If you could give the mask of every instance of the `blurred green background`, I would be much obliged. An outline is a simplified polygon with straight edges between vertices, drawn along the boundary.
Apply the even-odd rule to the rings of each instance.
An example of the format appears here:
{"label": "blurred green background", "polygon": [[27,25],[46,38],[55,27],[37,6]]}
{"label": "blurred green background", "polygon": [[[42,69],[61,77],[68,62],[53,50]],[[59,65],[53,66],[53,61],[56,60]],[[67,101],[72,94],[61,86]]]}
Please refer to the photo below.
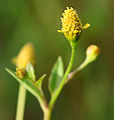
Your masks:
{"label": "blurred green background", "polygon": [[[83,24],[87,23],[87,22],[91,24],[91,27],[85,31],[83,33],[78,45],[74,67],[78,66],[84,60],[86,48],[91,44],[97,44],[101,48],[101,52],[97,60],[93,63],[89,65],[82,71],[67,85],[64,88],[56,103],[52,116],[52,120],[114,120],[114,56],[114,39],[113,41],[114,36],[113,32],[114,24],[113,14],[114,8],[114,0],[0,0],[0,120],[14,120],[15,118],[16,104],[17,100],[18,86],[19,85],[16,80],[9,75],[5,70],[6,66],[7,67],[15,71],[15,66],[11,64],[11,59],[16,56],[23,45],[28,42],[32,42],[35,48],[37,57],[36,73],[39,78],[43,73],[47,73],[47,77],[44,82],[43,87],[45,90],[46,96],[49,100],[50,95],[47,88],[48,78],[52,67],[58,56],[62,56],[64,63],[64,67],[67,67],[70,55],[70,48],[68,42],[63,35],[57,32],[58,29],[61,29],[61,25],[60,18],[63,11],[67,6],[71,6],[75,8],[78,12],[81,20]],[[24,120],[42,120],[42,112],[40,108],[39,104],[35,98],[28,92]]]}

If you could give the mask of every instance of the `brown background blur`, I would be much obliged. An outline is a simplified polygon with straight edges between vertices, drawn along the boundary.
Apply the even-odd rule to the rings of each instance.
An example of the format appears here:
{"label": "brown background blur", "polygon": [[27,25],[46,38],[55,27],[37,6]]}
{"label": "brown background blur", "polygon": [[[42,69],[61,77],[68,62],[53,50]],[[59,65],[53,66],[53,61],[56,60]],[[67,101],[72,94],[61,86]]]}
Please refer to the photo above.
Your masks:
{"label": "brown background blur", "polygon": [[[93,63],[89,65],[82,71],[67,85],[64,88],[56,103],[52,116],[52,120],[114,120],[114,35],[113,31],[114,25],[114,18],[113,14],[114,8],[114,0],[0,0],[0,120],[14,120],[15,118],[16,105],[18,89],[18,82],[8,74],[5,70],[6,66],[7,67],[15,71],[15,66],[11,64],[11,59],[16,56],[23,45],[28,42],[32,42],[34,46],[36,51],[37,59],[36,71],[37,77],[40,77],[43,73],[47,73],[47,77],[44,81],[43,88],[45,89],[45,93],[48,99],[50,95],[47,88],[48,78],[52,67],[58,56],[62,56],[64,63],[66,69],[69,60],[70,54],[70,48],[68,42],[63,35],[57,32],[58,29],[61,29],[61,25],[60,18],[63,11],[67,6],[71,6],[75,8],[78,12],[80,18],[83,24],[87,23],[87,22],[91,24],[91,27],[85,31],[83,33],[78,45],[74,68],[80,64],[84,60],[86,48],[91,44],[97,44],[101,48],[101,52],[97,60]],[[40,108],[39,104],[35,98],[28,92],[25,113],[25,120],[42,120],[42,112]]]}

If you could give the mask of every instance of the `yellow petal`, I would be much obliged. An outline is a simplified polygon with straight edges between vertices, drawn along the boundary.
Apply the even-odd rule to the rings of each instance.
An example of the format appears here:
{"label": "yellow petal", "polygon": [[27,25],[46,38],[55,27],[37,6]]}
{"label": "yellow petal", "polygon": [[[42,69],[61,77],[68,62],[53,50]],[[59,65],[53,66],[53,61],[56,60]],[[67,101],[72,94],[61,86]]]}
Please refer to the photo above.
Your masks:
{"label": "yellow petal", "polygon": [[89,26],[90,28],[90,24],[89,23],[85,24],[82,28],[83,28],[83,30],[88,28]]}

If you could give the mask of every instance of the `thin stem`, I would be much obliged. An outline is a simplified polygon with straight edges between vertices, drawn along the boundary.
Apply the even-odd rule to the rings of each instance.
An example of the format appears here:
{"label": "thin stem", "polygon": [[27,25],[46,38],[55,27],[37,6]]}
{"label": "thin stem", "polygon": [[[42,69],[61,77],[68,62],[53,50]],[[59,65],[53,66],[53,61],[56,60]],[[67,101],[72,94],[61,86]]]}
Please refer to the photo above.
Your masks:
{"label": "thin stem", "polygon": [[48,106],[47,102],[44,95],[42,93],[42,97],[39,99],[38,97],[37,99],[39,102],[43,112],[44,113],[43,120],[50,120],[52,111],[52,108]]}
{"label": "thin stem", "polygon": [[51,118],[52,108],[47,108],[44,112],[44,116],[43,120],[50,120]]}
{"label": "thin stem", "polygon": [[79,72],[86,67],[89,63],[87,59],[85,59],[83,63],[77,68],[72,72],[70,73],[69,74],[66,80],[66,83],[70,80]]}
{"label": "thin stem", "polygon": [[[51,107],[48,106],[47,102],[43,93],[41,92],[41,97],[40,98],[39,97],[37,97],[38,102],[39,101],[41,107],[44,114],[43,120],[50,120],[51,117],[51,112],[52,112],[52,110]],[[42,91],[42,90],[41,90]]]}
{"label": "thin stem", "polygon": [[20,84],[19,89],[18,97],[17,108],[16,116],[16,120],[23,120],[24,116],[25,100],[26,100],[26,90],[24,86]]}
{"label": "thin stem", "polygon": [[77,42],[76,44],[73,44],[71,43],[72,50],[71,57],[69,64],[64,76],[62,81],[59,87],[54,94],[53,94],[49,104],[50,107],[53,107],[54,104],[62,89],[68,76],[68,75],[72,68],[74,61],[76,49]]}

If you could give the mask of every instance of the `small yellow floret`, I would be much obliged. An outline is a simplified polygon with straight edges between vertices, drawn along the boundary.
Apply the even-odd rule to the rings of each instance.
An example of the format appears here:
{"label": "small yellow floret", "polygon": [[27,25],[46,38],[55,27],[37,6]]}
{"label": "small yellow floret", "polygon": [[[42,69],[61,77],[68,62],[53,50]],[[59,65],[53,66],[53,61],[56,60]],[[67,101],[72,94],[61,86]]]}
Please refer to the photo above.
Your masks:
{"label": "small yellow floret", "polygon": [[81,21],[78,16],[78,15],[75,10],[71,7],[72,8],[67,7],[67,11],[66,9],[62,15],[63,17],[61,19],[62,25],[62,29],[57,31],[60,32],[64,33],[65,37],[69,40],[72,41],[70,40],[75,40],[77,36],[78,37],[82,31],[82,29],[84,29],[88,28],[90,25],[91,24],[85,24],[87,25],[83,27],[85,28],[83,28]]}
{"label": "small yellow floret", "polygon": [[18,68],[26,68],[26,67],[28,63],[28,62],[32,62],[30,63],[34,65],[35,63],[35,51],[33,45],[31,43],[27,43],[27,44],[23,46],[23,47],[16,58],[14,58],[15,63]]}

